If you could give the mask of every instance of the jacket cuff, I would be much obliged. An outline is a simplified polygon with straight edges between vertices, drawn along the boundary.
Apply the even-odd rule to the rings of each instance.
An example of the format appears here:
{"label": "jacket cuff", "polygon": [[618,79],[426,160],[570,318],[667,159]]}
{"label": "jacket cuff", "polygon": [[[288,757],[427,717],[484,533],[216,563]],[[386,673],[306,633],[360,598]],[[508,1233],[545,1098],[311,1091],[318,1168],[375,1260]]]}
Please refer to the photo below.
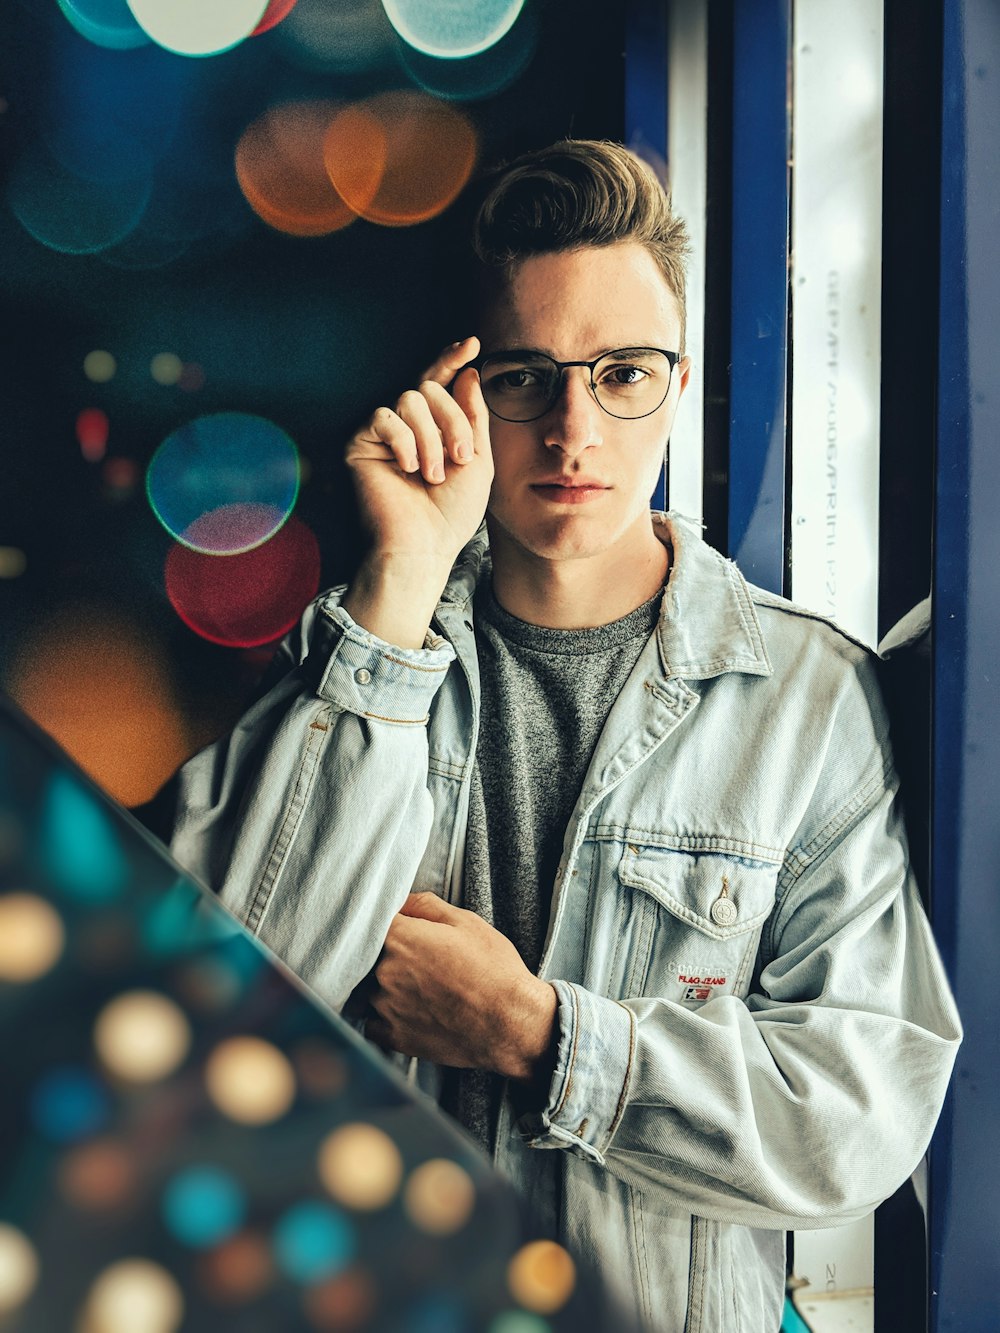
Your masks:
{"label": "jacket cuff", "polygon": [[555,1065],[545,1109],[524,1113],[517,1121],[518,1130],[529,1146],[537,1148],[562,1148],[602,1165],[624,1113],[634,1061],[636,1033],[635,1016],[627,1006],[564,981],[553,981],[558,998],[559,1039]]}
{"label": "jacket cuff", "polygon": [[358,625],[342,606],[322,607],[321,614],[332,624],[333,634],[317,645],[324,654],[324,660],[304,664],[314,681],[317,694],[341,710],[363,717],[397,724],[422,725],[427,721],[431,702],[455,657],[454,648],[440,636],[429,632],[421,649],[398,648],[385,642]]}

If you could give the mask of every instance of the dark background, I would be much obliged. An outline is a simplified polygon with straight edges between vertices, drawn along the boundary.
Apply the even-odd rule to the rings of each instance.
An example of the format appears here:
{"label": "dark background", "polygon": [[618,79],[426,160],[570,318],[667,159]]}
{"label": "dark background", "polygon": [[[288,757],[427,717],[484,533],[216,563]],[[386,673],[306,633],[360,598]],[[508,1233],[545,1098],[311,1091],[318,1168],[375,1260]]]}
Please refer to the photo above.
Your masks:
{"label": "dark background", "polygon": [[[171,207],[188,231],[203,231],[180,257],[143,267],[126,244],[103,254],[62,254],[36,241],[11,213],[6,183],[0,216],[2,438],[0,545],[25,553],[24,572],[0,579],[0,668],[6,688],[113,793],[133,806],[150,798],[182,758],[228,726],[247,700],[269,654],[210,645],[181,623],[164,595],[163,564],[172,541],[151,513],[142,482],[150,458],[168,433],[199,415],[222,411],[255,412],[277,423],[297,443],[307,469],[296,511],[320,540],[323,587],[347,579],[362,547],[341,459],[344,442],[378,402],[393,400],[444,344],[473,331],[454,324],[457,207],[418,225],[390,229],[361,220],[327,238],[291,238],[269,228],[253,214],[237,187],[232,154],[242,129],[276,101],[302,97],[359,98],[380,90],[415,86],[401,42],[391,32],[370,67],[338,73],[307,68],[293,57],[280,26],[220,55],[193,60],[153,47],[110,52],[77,35],[53,0],[7,0],[0,10],[0,166],[7,183],[40,134],[61,116],[84,115],[96,102],[156,122],[157,99],[178,108],[168,160]],[[479,132],[481,166],[565,136],[623,138],[624,9],[593,1],[528,0],[511,36],[533,55],[518,78],[497,94],[458,101]],[[76,417],[86,408],[102,409],[111,423],[106,460],[86,462],[76,436]],[[194,389],[155,383],[148,366],[160,351],[202,368],[204,384]],[[98,347],[114,354],[118,371],[108,383],[91,383],[83,372],[84,357]],[[359,22],[387,27],[379,5],[359,0]]]}

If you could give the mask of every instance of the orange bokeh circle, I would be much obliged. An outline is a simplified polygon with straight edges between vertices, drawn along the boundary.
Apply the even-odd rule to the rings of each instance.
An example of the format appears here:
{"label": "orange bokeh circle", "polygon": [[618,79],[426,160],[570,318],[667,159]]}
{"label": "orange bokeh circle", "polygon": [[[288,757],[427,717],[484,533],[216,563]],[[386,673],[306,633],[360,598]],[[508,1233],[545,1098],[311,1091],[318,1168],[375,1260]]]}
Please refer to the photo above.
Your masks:
{"label": "orange bokeh circle", "polygon": [[273,228],[296,237],[320,237],[344,228],[356,218],[332,183],[324,162],[324,137],[343,104],[325,100],[292,102],[275,105],[248,126],[239,139],[235,153],[235,169],[240,188],[254,212]]}
{"label": "orange bokeh circle", "polygon": [[398,90],[381,93],[342,109],[332,120],[323,142],[326,169],[336,191],[355,213],[374,223],[389,226],[405,226],[425,221],[439,214],[456,198],[472,174],[477,154],[477,132],[468,117],[456,107],[414,90]]}

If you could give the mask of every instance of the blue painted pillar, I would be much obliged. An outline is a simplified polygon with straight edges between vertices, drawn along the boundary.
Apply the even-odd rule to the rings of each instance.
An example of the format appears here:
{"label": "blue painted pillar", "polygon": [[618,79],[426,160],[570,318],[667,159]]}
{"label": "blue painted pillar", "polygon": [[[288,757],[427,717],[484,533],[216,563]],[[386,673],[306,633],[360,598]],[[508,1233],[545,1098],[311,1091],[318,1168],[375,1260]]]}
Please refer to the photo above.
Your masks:
{"label": "blue painted pillar", "polygon": [[[934,1333],[995,1333],[1000,1324],[1000,1170],[1000,1045],[997,1035],[1000,926],[1000,812],[996,793],[1000,764],[1000,526],[996,512],[1000,486],[1000,378],[997,353],[1000,300],[1000,162],[996,139],[1000,120],[1000,9],[995,0],[944,0],[939,406],[934,579],[934,713],[932,851],[932,913],[936,934],[954,986],[966,1033],[951,1093],[931,1156],[931,1327]],[[928,292],[928,321],[933,319],[932,293]]]}
{"label": "blue painted pillar", "polygon": [[[668,84],[667,7],[663,0],[630,0],[626,14],[625,45],[625,143],[639,153],[663,162],[667,160],[667,88]],[[666,473],[664,469],[650,502],[651,508],[661,510],[667,507]]]}
{"label": "blue painted pillar", "polygon": [[788,383],[788,274],[791,15],[790,0],[735,0],[733,38],[732,314],[731,319],[729,552],[750,579],[776,593],[784,592],[786,483],[786,406]]}

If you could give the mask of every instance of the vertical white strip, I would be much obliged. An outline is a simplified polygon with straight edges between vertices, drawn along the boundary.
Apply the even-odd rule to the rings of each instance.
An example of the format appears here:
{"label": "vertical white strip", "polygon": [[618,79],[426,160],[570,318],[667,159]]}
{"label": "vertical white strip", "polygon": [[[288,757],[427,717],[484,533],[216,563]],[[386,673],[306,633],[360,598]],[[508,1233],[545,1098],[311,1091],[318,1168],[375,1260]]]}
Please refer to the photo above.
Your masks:
{"label": "vertical white strip", "polygon": [[687,224],[691,241],[691,253],[687,271],[687,318],[686,351],[692,357],[693,371],[672,431],[669,462],[669,507],[701,521],[703,516],[703,471],[705,290],[707,119],[707,6],[703,0],[673,0],[669,7],[668,50],[668,170],[673,206]]}
{"label": "vertical white strip", "polygon": [[875,0],[796,0],[794,11],[792,282],[792,595],[797,602],[826,615],[870,645],[877,640],[882,127],[883,85],[883,5]]}

